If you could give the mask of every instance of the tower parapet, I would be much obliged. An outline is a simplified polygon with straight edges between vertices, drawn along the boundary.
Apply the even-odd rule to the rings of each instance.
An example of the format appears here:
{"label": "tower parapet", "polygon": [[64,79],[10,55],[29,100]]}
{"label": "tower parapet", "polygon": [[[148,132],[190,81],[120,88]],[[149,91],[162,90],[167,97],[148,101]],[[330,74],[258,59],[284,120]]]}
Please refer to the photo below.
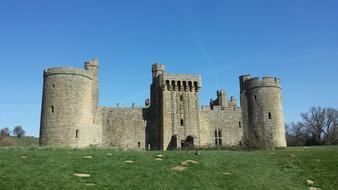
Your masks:
{"label": "tower parapet", "polygon": [[171,74],[165,73],[159,76],[159,83],[158,85],[165,91],[194,91],[198,92],[202,86],[201,81],[201,76],[197,75],[181,74]]}
{"label": "tower parapet", "polygon": [[251,78],[247,80],[245,86],[246,90],[251,90],[255,88],[270,87],[274,87],[282,89],[281,88],[281,83],[280,79],[279,79],[275,77],[264,77],[261,79],[257,77],[253,77],[255,78]]}
{"label": "tower parapet", "polygon": [[255,146],[263,148],[283,147],[286,146],[284,123],[284,116],[282,107],[281,92],[281,83],[280,79],[273,77],[264,77],[261,79],[257,77],[252,77],[249,75],[240,76],[241,96],[241,105],[243,113],[242,115],[244,128],[243,135],[249,146]]}

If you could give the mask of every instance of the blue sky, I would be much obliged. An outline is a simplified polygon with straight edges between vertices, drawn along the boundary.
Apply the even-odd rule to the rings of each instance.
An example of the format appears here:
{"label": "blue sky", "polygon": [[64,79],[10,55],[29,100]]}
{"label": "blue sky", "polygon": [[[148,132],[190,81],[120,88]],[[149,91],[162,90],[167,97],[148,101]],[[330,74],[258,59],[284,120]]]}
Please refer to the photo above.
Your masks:
{"label": "blue sky", "polygon": [[66,0],[0,0],[0,54],[1,58],[0,81],[1,90],[0,97],[0,128],[22,125],[28,133],[38,136],[39,130],[43,70],[49,67],[62,66],[82,67],[84,61],[93,57],[100,58],[100,104],[107,106],[118,104],[128,106],[134,103],[144,106],[144,100],[149,97],[149,85],[151,81],[151,64],[155,62],[166,64],[167,71],[173,73],[181,73],[202,74],[203,86],[200,92],[200,105],[208,104],[210,98],[215,98],[216,89],[225,89],[229,96],[239,97],[239,86],[238,77],[243,74],[250,74],[256,76],[276,76],[281,78],[283,87],[283,103],[286,122],[300,120],[299,113],[306,111],[313,105],[327,106],[338,108],[338,10],[338,1],[328,0],[239,1],[175,0],[112,1]]}

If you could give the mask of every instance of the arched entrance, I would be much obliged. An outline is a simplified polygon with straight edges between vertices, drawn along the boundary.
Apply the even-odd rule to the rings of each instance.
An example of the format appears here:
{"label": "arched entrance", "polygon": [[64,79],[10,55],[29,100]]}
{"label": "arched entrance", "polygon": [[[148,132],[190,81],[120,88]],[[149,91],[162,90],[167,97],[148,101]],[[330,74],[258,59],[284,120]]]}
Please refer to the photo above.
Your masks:
{"label": "arched entrance", "polygon": [[175,135],[174,134],[171,138],[171,139],[167,148],[169,150],[173,150],[177,148],[177,136]]}
{"label": "arched entrance", "polygon": [[194,146],[194,138],[191,136],[187,136],[187,138],[186,139],[181,141],[181,147],[184,148],[193,148]]}

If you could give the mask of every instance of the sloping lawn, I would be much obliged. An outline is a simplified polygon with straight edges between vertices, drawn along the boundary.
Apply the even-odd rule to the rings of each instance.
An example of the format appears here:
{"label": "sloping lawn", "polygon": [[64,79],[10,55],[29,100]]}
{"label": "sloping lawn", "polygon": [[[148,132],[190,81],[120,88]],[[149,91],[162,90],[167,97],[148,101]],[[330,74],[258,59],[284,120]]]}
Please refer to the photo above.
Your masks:
{"label": "sloping lawn", "polygon": [[[201,151],[199,155],[195,155],[194,152],[180,151],[173,151],[161,152],[153,151],[145,152],[89,149],[83,150],[57,149],[47,148],[15,149],[0,149],[0,189],[125,189],[246,189],[255,189],[259,190],[268,189],[309,189],[309,187],[317,187],[325,190],[338,188],[338,147],[289,148],[273,151]],[[310,180],[315,183],[310,186],[305,180]],[[182,164],[185,160],[191,160]],[[164,157],[158,156],[160,153]],[[160,159],[155,160],[156,156]]]}

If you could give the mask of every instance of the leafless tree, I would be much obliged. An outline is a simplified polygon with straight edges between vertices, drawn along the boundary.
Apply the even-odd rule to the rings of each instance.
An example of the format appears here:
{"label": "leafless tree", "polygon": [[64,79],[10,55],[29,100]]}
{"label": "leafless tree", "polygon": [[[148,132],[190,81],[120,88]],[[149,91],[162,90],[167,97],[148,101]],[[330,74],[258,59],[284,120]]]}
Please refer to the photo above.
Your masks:
{"label": "leafless tree", "polygon": [[302,113],[301,115],[303,120],[301,123],[306,129],[306,130],[310,136],[312,141],[314,141],[310,144],[319,144],[317,145],[326,144],[333,144],[337,141],[336,130],[337,132],[337,127],[336,123],[338,123],[338,112],[336,109],[332,108],[322,108],[320,106],[316,107],[311,107],[309,111],[310,112]]}
{"label": "leafless tree", "polygon": [[295,122],[290,123],[292,124],[286,125],[286,132],[287,142],[288,146],[300,146],[304,145],[308,136],[306,128],[303,124],[304,123],[299,122],[295,123]]}

